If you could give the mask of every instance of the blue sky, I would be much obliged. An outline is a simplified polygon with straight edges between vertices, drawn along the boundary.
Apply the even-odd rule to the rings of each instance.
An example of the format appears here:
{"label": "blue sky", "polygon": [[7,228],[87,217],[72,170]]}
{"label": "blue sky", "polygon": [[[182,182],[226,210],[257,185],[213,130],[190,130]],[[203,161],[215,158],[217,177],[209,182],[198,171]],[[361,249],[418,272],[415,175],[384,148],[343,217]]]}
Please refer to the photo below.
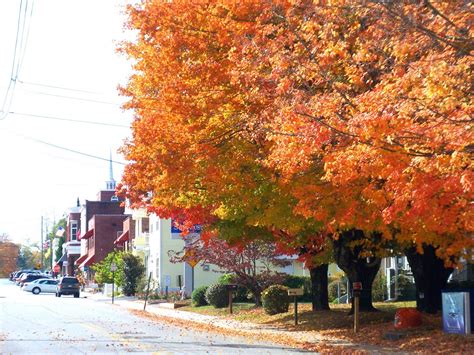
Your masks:
{"label": "blue sky", "polygon": [[[118,42],[131,34],[123,33],[123,6],[126,0],[9,0],[0,2],[0,110],[7,93],[13,93],[13,99],[4,106],[4,110],[10,113],[0,121],[0,186],[3,191],[0,206],[0,234],[6,233],[15,241],[39,241],[41,233],[41,215],[51,224],[63,215],[69,207],[75,206],[76,198],[93,200],[100,189],[104,188],[109,172],[108,162],[71,151],[75,151],[107,159],[111,150],[113,160],[125,162],[116,151],[130,133],[129,126],[133,113],[123,111],[120,106],[124,99],[117,94],[118,84],[125,84],[130,73],[130,63],[115,52]],[[124,165],[114,164],[114,177],[119,182]],[[21,8],[19,41],[17,41],[18,18]],[[11,90],[13,76],[16,82],[15,89]],[[18,54],[14,57],[16,43]],[[90,124],[81,121],[95,122]]]}

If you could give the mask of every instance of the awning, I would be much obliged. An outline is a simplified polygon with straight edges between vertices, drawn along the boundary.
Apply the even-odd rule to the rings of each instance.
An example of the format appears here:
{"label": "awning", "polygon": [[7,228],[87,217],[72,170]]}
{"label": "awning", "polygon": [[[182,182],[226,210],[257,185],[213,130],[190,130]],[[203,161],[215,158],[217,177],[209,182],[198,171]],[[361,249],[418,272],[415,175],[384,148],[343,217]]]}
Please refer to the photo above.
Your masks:
{"label": "awning", "polygon": [[120,244],[120,245],[125,243],[125,242],[129,240],[129,232],[128,230],[124,232],[114,241],[114,244]]}
{"label": "awning", "polygon": [[67,253],[66,253],[61,256],[61,257],[57,262],[57,264],[62,263],[65,261],[67,261]]}
{"label": "awning", "polygon": [[80,265],[86,258],[87,260],[88,254],[84,254],[86,255],[81,255],[75,262],[76,265]]}
{"label": "awning", "polygon": [[81,239],[86,239],[90,238],[93,234],[94,232],[94,228],[93,228],[89,230],[83,235],[82,235],[80,239],[83,240]]}
{"label": "awning", "polygon": [[90,264],[94,263],[94,258],[95,254],[91,255],[81,264],[80,265],[81,268],[85,266],[89,266]]}

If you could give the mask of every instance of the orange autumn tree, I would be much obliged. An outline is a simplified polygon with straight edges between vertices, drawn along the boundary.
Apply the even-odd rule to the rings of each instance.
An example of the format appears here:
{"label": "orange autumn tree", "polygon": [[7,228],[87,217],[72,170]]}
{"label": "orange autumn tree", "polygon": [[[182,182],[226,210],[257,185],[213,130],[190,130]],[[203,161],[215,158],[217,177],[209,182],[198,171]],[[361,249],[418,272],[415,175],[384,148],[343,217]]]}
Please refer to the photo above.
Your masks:
{"label": "orange autumn tree", "polygon": [[[164,213],[184,213],[186,219],[211,221],[240,191],[253,191],[256,184],[248,170],[256,164],[292,192],[299,202],[294,212],[321,222],[334,237],[357,230],[365,232],[364,245],[370,242],[370,233],[377,230],[385,240],[422,248],[432,245],[439,256],[448,261],[457,257],[470,240],[472,213],[469,202],[472,195],[472,171],[468,162],[472,130],[467,129],[471,107],[466,86],[471,40],[467,31],[469,14],[460,1],[439,9],[429,2],[361,5],[335,1],[329,6],[304,1],[272,2],[243,1],[238,5],[222,1],[189,3],[177,1],[172,3],[151,2],[130,9],[130,27],[139,30],[138,42],[123,47],[136,61],[136,73],[123,92],[131,97],[129,105],[137,114],[132,141],[124,149],[131,162],[124,177],[132,200],[154,206]],[[384,248],[385,243],[374,242],[359,256],[372,258],[378,246]],[[145,194],[154,191],[151,200]],[[458,98],[462,104],[452,106]]]}
{"label": "orange autumn tree", "polygon": [[[251,73],[250,68],[267,65],[267,70],[260,72],[262,82],[272,81],[274,85],[269,91],[264,85],[257,88],[263,96],[276,97],[267,114],[258,121],[270,133],[267,137],[275,143],[266,164],[278,170],[293,184],[293,177],[314,171],[314,165],[324,163],[324,176],[320,179],[307,178],[307,184],[297,184],[295,194],[300,201],[298,212],[325,222],[328,228],[341,235],[354,229],[380,232],[384,240],[405,246],[417,280],[418,291],[426,296],[417,303],[423,310],[434,311],[440,308],[440,292],[450,273],[442,264],[451,265],[464,253],[470,254],[472,247],[473,215],[472,202],[472,82],[471,77],[473,40],[470,35],[472,16],[464,1],[434,4],[429,1],[361,4],[334,1],[332,6],[303,1],[273,4],[262,14],[259,35],[247,40],[260,49],[244,52],[244,73]],[[331,189],[321,184],[321,180],[330,183]],[[334,209],[335,199],[342,203]]]}
{"label": "orange autumn tree", "polygon": [[[207,225],[209,234],[210,224],[228,239],[248,237],[240,229],[246,225],[270,227],[288,235],[298,230],[298,223],[291,219],[293,204],[282,198],[266,207],[272,192],[278,186],[270,186],[274,178],[271,171],[258,163],[268,154],[261,133],[249,127],[248,115],[257,114],[265,105],[258,96],[248,100],[246,92],[240,92],[240,84],[232,80],[234,63],[228,59],[240,39],[236,34],[248,31],[245,21],[242,26],[230,16],[225,18],[226,8],[196,3],[183,12],[184,3],[174,2],[170,4],[157,3],[130,9],[130,27],[140,29],[138,42],[125,44],[123,49],[137,61],[135,67],[137,72],[123,92],[131,97],[128,107],[135,110],[137,118],[134,124],[133,140],[125,145],[124,150],[130,162],[125,171],[124,179],[127,196],[136,204],[143,205],[162,216],[175,218],[189,227],[196,223]],[[302,252],[300,247],[311,244],[304,241],[276,239],[288,253]],[[261,4],[249,2],[248,12],[253,16],[259,15]],[[322,286],[314,286],[323,291],[327,289],[327,264],[323,264]],[[327,292],[314,304],[315,308],[328,308]],[[232,23],[232,30],[216,31],[226,21]],[[314,258],[312,249],[301,256],[309,261]],[[246,10],[239,4],[239,11]]]}

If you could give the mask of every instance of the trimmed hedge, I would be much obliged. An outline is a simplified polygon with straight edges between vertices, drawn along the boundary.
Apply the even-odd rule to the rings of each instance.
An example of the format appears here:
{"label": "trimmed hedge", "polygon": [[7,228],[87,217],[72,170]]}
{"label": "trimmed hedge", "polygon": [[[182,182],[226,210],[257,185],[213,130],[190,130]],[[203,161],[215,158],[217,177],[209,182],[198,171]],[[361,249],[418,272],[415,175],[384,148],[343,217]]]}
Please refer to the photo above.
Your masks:
{"label": "trimmed hedge", "polygon": [[201,286],[203,287],[196,288],[192,293],[191,297],[193,306],[197,307],[204,306],[208,304],[205,297],[208,286]]}
{"label": "trimmed hedge", "polygon": [[266,314],[272,315],[280,313],[284,313],[288,312],[289,304],[288,287],[281,285],[272,285],[262,292],[262,301],[264,310]]}
{"label": "trimmed hedge", "polygon": [[228,292],[226,286],[227,285],[219,284],[214,284],[210,286],[209,286],[205,294],[205,298],[208,304],[213,306],[216,308],[223,308],[227,306],[228,306]]}

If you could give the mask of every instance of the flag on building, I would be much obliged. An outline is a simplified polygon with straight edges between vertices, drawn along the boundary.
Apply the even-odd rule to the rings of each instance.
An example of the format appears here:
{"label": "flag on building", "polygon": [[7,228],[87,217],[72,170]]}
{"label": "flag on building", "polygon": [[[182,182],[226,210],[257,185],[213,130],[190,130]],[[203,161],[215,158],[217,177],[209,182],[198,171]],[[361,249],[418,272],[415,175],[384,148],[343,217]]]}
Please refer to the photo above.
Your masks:
{"label": "flag on building", "polygon": [[55,235],[57,237],[61,237],[63,236],[65,231],[63,227],[60,226],[60,228],[59,226]]}

